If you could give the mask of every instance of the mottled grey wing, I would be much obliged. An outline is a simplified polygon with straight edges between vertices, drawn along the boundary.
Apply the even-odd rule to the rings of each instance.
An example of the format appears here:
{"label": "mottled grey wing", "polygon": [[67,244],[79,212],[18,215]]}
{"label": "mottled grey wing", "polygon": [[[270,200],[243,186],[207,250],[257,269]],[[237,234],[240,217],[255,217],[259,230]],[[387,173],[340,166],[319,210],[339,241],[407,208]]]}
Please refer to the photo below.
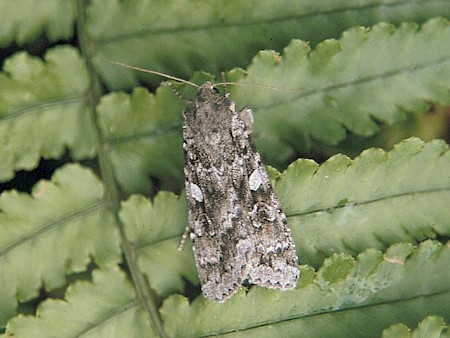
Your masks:
{"label": "mottled grey wing", "polygon": [[195,257],[203,294],[208,298],[223,301],[227,299],[241,287],[243,281],[247,279],[252,283],[271,288],[288,289],[295,287],[299,274],[296,251],[285,217],[273,191],[265,168],[251,141],[252,113],[247,109],[237,112],[232,101],[216,92],[208,82],[200,87],[196,100],[187,106],[184,112],[184,124],[183,128],[185,159],[186,193],[188,204],[188,218]]}
{"label": "mottled grey wing", "polygon": [[220,301],[226,300],[239,289],[246,275],[251,244],[251,222],[248,214],[243,206],[247,203],[248,196],[244,193],[242,180],[248,176],[243,173],[242,147],[235,142],[241,143],[245,127],[234,108],[234,104],[230,100],[215,92],[211,84],[205,83],[199,90],[196,100],[184,109],[184,137],[186,192],[188,204],[188,218],[196,264],[203,294],[208,298]]}
{"label": "mottled grey wing", "polygon": [[299,276],[298,260],[295,245],[292,239],[290,230],[287,224],[286,217],[282,210],[271,185],[266,169],[261,162],[259,153],[255,152],[247,162],[251,173],[249,181],[249,189],[251,196],[252,207],[249,211],[252,225],[252,258],[249,263],[248,272],[248,278],[249,282],[268,288],[286,289],[291,289],[296,286]]}

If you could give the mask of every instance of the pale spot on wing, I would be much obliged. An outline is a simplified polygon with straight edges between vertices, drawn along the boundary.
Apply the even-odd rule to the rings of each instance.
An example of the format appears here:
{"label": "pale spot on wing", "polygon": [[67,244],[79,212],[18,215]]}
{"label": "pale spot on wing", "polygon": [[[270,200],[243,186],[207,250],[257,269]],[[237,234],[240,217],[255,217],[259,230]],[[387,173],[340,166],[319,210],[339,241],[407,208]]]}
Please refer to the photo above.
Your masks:
{"label": "pale spot on wing", "polygon": [[203,196],[202,192],[198,185],[194,184],[195,183],[190,183],[190,187],[191,197],[197,201],[198,202],[203,202],[204,197]]}
{"label": "pale spot on wing", "polygon": [[257,169],[255,169],[249,178],[249,186],[250,190],[255,191],[259,188],[262,183],[262,177],[260,171]]}

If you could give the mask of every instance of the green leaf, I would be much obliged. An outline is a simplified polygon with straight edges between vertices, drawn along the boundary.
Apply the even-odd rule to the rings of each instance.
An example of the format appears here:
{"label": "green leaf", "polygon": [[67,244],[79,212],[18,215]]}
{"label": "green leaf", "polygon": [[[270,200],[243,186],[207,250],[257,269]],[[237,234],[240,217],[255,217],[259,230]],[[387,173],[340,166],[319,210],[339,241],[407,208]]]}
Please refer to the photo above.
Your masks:
{"label": "green leaf", "polygon": [[63,300],[57,299],[47,299],[38,306],[36,316],[18,316],[9,322],[6,332],[7,336],[44,338],[81,337],[157,337],[152,331],[146,314],[136,301],[133,287],[121,270],[117,269],[104,271],[94,270],[92,281],[79,281],[68,287]]}
{"label": "green leaf", "polygon": [[186,246],[182,252],[176,251],[187,222],[186,198],[178,198],[173,193],[161,192],[151,202],[141,196],[131,196],[128,201],[122,203],[120,217],[125,226],[126,236],[139,253],[138,258],[138,263],[141,270],[147,277],[153,289],[160,295],[165,297],[174,292],[180,292],[184,290],[186,280],[196,284],[199,284],[190,241],[186,241]]}
{"label": "green leaf", "polygon": [[[350,27],[360,25],[372,25],[381,21],[396,23],[407,21],[420,22],[437,15],[442,15],[450,12],[450,3],[434,0],[405,2],[378,0],[366,0],[356,2],[352,0],[328,1],[302,0],[265,0],[263,7],[258,0],[241,1],[237,0],[227,1],[226,5],[218,8],[215,0],[208,0],[199,2],[186,0],[156,1],[141,0],[121,1],[98,0],[91,1],[87,13],[87,28],[90,38],[94,40],[95,46],[94,62],[100,74],[109,88],[120,89],[137,85],[139,80],[145,79],[155,84],[160,79],[110,65],[109,61],[117,61],[141,67],[160,71],[187,79],[194,70],[203,70],[218,74],[222,71],[236,66],[245,67],[254,55],[261,49],[281,50],[293,37],[310,41],[314,44],[324,39],[337,38],[342,32]],[[183,16],[179,13],[190,13]]]}
{"label": "green leaf", "polygon": [[[309,46],[303,42],[294,40],[285,49],[281,56],[272,51],[262,51],[255,58],[240,83],[267,85],[266,87],[248,85],[232,86],[229,92],[239,106],[250,106],[255,113],[254,136],[259,151],[269,159],[269,163],[281,163],[292,155],[294,151],[304,151],[310,147],[313,141],[334,145],[346,138],[348,131],[366,137],[373,135],[380,130],[380,125],[391,125],[405,119],[406,114],[416,114],[428,111],[430,102],[445,105],[450,104],[450,52],[444,46],[450,45],[450,27],[446,19],[432,19],[419,28],[417,24],[403,24],[397,29],[392,25],[381,23],[369,29],[359,27],[347,30],[339,40],[325,40],[311,52]],[[240,72],[231,79],[238,80],[244,73]]]}
{"label": "green leaf", "polygon": [[450,337],[450,331],[448,326],[442,317],[434,316],[429,316],[422,320],[419,324],[417,328],[412,332],[405,324],[396,324],[383,331],[382,338],[393,338],[402,337],[409,338],[432,337],[437,337],[446,338]]}
{"label": "green leaf", "polygon": [[103,135],[105,143],[109,144],[108,155],[114,168],[115,176],[125,191],[129,193],[138,192],[148,192],[150,187],[149,175],[159,178],[176,186],[180,186],[184,178],[182,170],[183,166],[182,149],[181,121],[182,117],[180,113],[185,103],[176,97],[172,89],[167,86],[161,86],[155,96],[149,93],[146,89],[136,88],[131,95],[123,93],[112,93],[103,97],[97,107],[99,125]]}
{"label": "green leaf", "polygon": [[[407,244],[396,244],[384,254],[373,249],[368,249],[354,260],[348,255],[333,256],[318,272],[312,283],[299,286],[295,290],[283,292],[253,287],[247,292],[242,290],[227,302],[222,304],[200,298],[189,304],[185,298],[178,296],[169,297],[164,303],[161,310],[167,333],[173,337],[201,337],[225,335],[229,337],[315,337],[346,337],[353,336],[370,337],[379,336],[384,328],[394,323],[405,320],[416,322],[431,312],[444,316],[449,314],[450,294],[450,249],[435,241],[428,240],[417,247]],[[353,262],[353,267],[348,266],[348,262]]]}
{"label": "green leaf", "polygon": [[[357,28],[347,31],[340,40],[328,40],[318,45],[312,53],[305,43],[295,40],[287,47],[281,57],[274,52],[262,51],[253,61],[246,72],[238,69],[228,73],[230,80],[243,82],[250,85],[232,85],[228,87],[231,97],[241,106],[250,106],[254,112],[253,138],[259,151],[270,165],[284,166],[296,151],[306,151],[315,143],[335,144],[346,139],[349,130],[355,134],[369,137],[379,131],[381,125],[392,125],[405,119],[407,114],[421,114],[428,110],[430,101],[449,105],[450,55],[442,45],[450,45],[450,27],[446,20],[437,19],[428,21],[419,31],[416,24],[406,24],[397,29],[390,25],[381,24],[369,29]],[[173,147],[182,141],[173,138],[180,123],[182,103],[164,87],[141,108],[143,99],[134,94],[129,99],[121,93],[121,99],[108,100],[111,104],[102,104],[99,110],[109,115],[107,125],[113,125],[111,136],[113,140],[122,134],[126,135],[112,151],[123,156],[125,150],[132,150],[133,157],[123,165],[114,155],[114,161],[121,182],[127,182],[129,192],[142,192],[148,174],[164,180],[180,180],[181,150],[175,151]],[[133,124],[135,117],[138,122],[146,121],[149,126]],[[150,121],[158,121],[159,116],[165,116],[164,123]],[[119,112],[117,107],[124,107]]]}
{"label": "green leaf", "polygon": [[323,258],[337,252],[356,254],[370,247],[382,250],[397,242],[415,242],[430,238],[450,235],[450,221],[448,210],[450,203],[450,177],[447,173],[450,166],[450,153],[447,143],[440,141],[435,141],[425,144],[420,140],[413,138],[398,144],[391,152],[385,152],[380,149],[369,149],[353,160],[343,155],[335,155],[320,166],[311,160],[299,160],[291,164],[276,183],[275,189],[286,214],[299,253],[300,261],[317,267],[321,265]]}
{"label": "green leaf", "polygon": [[31,56],[25,52],[21,52],[6,60],[0,78],[0,159],[0,182],[12,178],[15,170],[35,168],[41,157],[48,159],[60,158],[68,147],[74,160],[93,156],[96,150],[94,129],[89,104],[89,98],[87,92],[89,88],[89,79],[86,67],[78,52],[72,47],[65,46],[52,48],[45,55],[45,63],[39,58]]}
{"label": "green leaf", "polygon": [[34,187],[31,195],[12,190],[3,192],[0,196],[0,283],[0,326],[15,313],[18,302],[25,302],[38,296],[40,287],[50,291],[63,286],[66,282],[66,274],[85,271],[91,261],[101,267],[109,267],[121,260],[118,233],[107,205],[104,200],[104,190],[102,185],[90,170],[72,164],[59,169],[54,174],[51,181],[42,180]]}
{"label": "green leaf", "polygon": [[60,39],[69,39],[73,34],[73,27],[76,14],[75,1],[45,0],[47,1],[21,0],[5,0],[0,3],[0,46],[6,46],[10,44],[14,41],[20,46],[45,34],[46,38],[51,41],[56,41]]}

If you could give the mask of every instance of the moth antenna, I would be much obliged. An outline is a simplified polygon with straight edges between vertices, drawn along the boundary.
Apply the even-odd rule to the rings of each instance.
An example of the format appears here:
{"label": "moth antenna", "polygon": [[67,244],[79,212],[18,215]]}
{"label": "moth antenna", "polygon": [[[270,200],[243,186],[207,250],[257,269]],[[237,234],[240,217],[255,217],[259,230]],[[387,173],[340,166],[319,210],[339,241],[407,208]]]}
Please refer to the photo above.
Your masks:
{"label": "moth antenna", "polygon": [[231,82],[225,81],[223,82],[222,82],[214,84],[214,86],[221,85],[225,85],[223,86],[230,85],[249,86],[254,86],[266,88],[276,90],[293,92],[300,93],[302,93],[302,91],[297,89],[287,88],[273,86],[264,84],[254,83],[247,83]]}
{"label": "moth antenna", "polygon": [[[201,87],[200,86],[190,81],[160,72],[152,70],[145,69],[140,67],[133,66],[120,62],[110,61],[110,63],[126,68],[143,72],[159,76],[179,82],[187,84],[197,88]],[[256,86],[270,89],[277,90],[293,92],[301,93],[302,91],[297,89],[278,87],[264,84],[254,83],[242,83],[225,81],[218,83],[212,85],[215,86],[223,85],[224,86],[229,85],[252,86]],[[224,81],[224,74],[222,71],[222,78]]]}
{"label": "moth antenna", "polygon": [[109,63],[114,64],[126,68],[156,75],[179,82],[184,83],[198,88],[200,87],[196,84],[187,80],[186,80],[173,76],[160,72],[152,70],[150,70],[138,67],[129,65],[124,63],[112,61]]}

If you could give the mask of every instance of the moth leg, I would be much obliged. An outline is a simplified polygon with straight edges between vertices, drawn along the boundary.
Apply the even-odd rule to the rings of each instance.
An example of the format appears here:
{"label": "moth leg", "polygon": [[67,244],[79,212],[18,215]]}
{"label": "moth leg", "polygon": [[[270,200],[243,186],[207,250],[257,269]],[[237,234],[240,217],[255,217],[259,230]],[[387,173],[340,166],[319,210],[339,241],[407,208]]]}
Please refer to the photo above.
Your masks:
{"label": "moth leg", "polygon": [[184,247],[188,234],[192,231],[188,223],[185,228],[185,230],[181,237],[178,245],[177,248],[177,249],[180,253],[184,248]]}
{"label": "moth leg", "polygon": [[188,102],[192,102],[187,98],[185,97],[174,87],[172,82],[167,82],[168,85],[176,96],[182,100]]}
{"label": "moth leg", "polygon": [[221,75],[222,81],[224,84],[225,93],[227,93],[227,83],[226,85],[227,81],[226,76],[224,71],[221,71]]}

